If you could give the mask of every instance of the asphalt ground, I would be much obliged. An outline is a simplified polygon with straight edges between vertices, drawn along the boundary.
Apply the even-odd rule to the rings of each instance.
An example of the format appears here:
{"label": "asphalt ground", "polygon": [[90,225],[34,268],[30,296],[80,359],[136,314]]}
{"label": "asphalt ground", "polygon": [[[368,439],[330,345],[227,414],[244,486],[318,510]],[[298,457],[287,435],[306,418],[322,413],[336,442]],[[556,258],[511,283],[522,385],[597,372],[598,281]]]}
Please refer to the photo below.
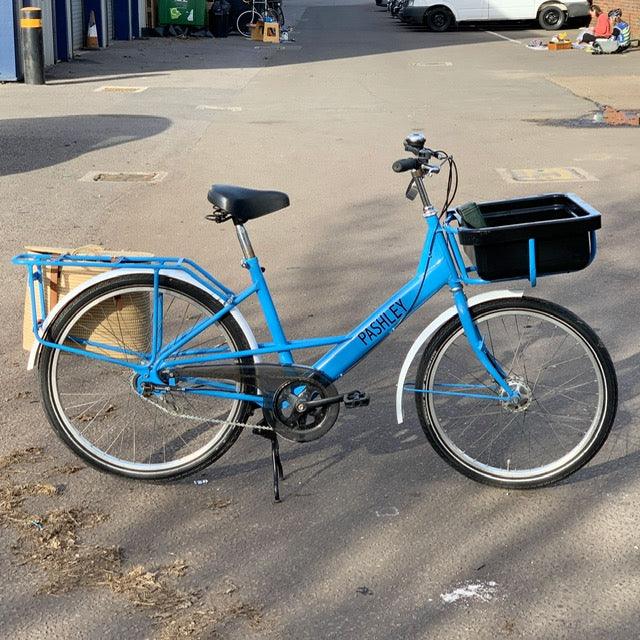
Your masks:
{"label": "asphalt ground", "polygon": [[[1,485],[0,636],[10,638],[200,637],[249,638],[637,638],[640,557],[637,506],[640,490],[637,382],[639,329],[637,295],[639,130],[592,125],[596,95],[619,108],[640,108],[632,89],[638,78],[637,54],[595,57],[576,51],[553,54],[527,50],[527,41],[547,35],[529,25],[486,25],[440,35],[403,27],[371,3],[296,3],[286,9],[295,24],[295,42],[275,48],[233,38],[211,41],[153,40],[120,44],[55,68],[46,87],[0,86],[1,325],[2,395]],[[232,228],[206,223],[206,192],[213,181],[287,190],[293,206],[247,225],[291,338],[347,331],[412,275],[424,233],[419,208],[403,199],[406,179],[389,171],[392,161],[403,156],[401,142],[410,129],[423,128],[430,144],[453,153],[461,171],[458,202],[512,197],[548,191],[573,191],[604,213],[597,260],[587,271],[542,280],[533,292],[523,281],[509,286],[566,305],[599,331],[616,364],[622,399],[613,433],[592,464],[558,485],[533,492],[504,491],[475,484],[444,464],[427,444],[409,402],[403,427],[395,424],[394,385],[405,353],[422,328],[451,302],[443,292],[341,381],[340,389],[362,388],[373,396],[369,408],[343,413],[338,425],[322,440],[306,445],[283,444],[283,503],[272,504],[268,443],[246,433],[225,457],[197,477],[209,483],[140,484],[87,469],[55,438],[38,403],[37,379],[20,347],[24,277],[7,259],[28,243],[78,247],[87,244],[190,256],[235,288],[246,282]],[[562,183],[508,182],[498,170],[577,167],[588,179]],[[151,185],[80,182],[88,171],[167,171],[165,180]],[[104,85],[148,87],[141,93],[95,92]],[[601,81],[627,77],[606,94]],[[444,179],[431,185],[437,202],[443,195]]]}

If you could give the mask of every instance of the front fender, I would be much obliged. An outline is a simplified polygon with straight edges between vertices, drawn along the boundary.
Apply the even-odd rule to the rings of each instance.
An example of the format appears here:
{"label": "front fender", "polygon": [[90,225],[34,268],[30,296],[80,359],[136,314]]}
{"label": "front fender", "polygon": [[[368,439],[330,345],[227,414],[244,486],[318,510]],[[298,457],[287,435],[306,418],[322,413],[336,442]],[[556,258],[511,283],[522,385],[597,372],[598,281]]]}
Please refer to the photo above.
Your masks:
{"label": "front fender", "polygon": [[[103,272],[88,280],[75,288],[55,305],[48,314],[39,330],[39,336],[44,336],[48,328],[55,319],[70,302],[87,289],[101,282],[119,277],[124,275],[146,273],[154,273],[153,269],[131,269],[119,268]],[[224,304],[224,300],[203,285],[194,278],[184,271],[171,269],[162,269],[161,275],[170,277],[198,287],[220,302]],[[234,318],[245,335],[252,349],[258,349],[257,342],[251,328],[238,308],[234,308],[230,313]],[[31,371],[38,362],[43,345],[35,340],[29,355],[27,369]],[[254,360],[259,361],[259,357],[255,355]]]}
{"label": "front fender", "polygon": [[[400,425],[403,421],[403,408],[402,404],[404,384],[410,367],[416,355],[425,343],[427,343],[440,327],[457,314],[456,306],[452,306],[438,316],[424,329],[411,346],[406,356],[400,371],[396,392],[396,412],[397,420]],[[523,291],[502,290],[483,293],[472,297],[468,301],[469,308],[473,307],[485,302],[502,298],[514,298],[523,296]]]}

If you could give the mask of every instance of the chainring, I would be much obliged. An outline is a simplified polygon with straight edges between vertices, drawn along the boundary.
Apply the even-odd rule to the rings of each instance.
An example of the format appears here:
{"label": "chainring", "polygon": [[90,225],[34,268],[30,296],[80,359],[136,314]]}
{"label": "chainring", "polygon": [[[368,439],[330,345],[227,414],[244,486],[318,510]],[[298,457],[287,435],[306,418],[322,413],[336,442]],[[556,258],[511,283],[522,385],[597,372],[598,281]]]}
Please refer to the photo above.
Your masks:
{"label": "chainring", "polygon": [[319,374],[312,377],[300,378],[294,378],[287,380],[275,391],[271,408],[264,408],[264,414],[267,421],[277,434],[288,440],[301,443],[315,440],[326,434],[334,425],[338,417],[340,405],[336,403],[317,407],[313,407],[301,412],[296,407],[301,403],[322,399],[338,395],[336,388],[332,383],[323,379]]}

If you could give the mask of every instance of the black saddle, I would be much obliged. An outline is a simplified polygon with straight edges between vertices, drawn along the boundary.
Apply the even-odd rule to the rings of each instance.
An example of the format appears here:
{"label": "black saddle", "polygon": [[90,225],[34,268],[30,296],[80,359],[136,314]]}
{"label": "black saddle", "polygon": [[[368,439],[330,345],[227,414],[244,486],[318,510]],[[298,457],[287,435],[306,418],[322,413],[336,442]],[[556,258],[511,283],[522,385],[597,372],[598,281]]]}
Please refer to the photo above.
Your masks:
{"label": "black saddle", "polygon": [[290,203],[288,195],[282,192],[257,190],[230,185],[213,185],[208,194],[208,200],[218,209],[227,214],[233,220],[234,224],[244,224],[249,220],[254,219],[287,207]]}

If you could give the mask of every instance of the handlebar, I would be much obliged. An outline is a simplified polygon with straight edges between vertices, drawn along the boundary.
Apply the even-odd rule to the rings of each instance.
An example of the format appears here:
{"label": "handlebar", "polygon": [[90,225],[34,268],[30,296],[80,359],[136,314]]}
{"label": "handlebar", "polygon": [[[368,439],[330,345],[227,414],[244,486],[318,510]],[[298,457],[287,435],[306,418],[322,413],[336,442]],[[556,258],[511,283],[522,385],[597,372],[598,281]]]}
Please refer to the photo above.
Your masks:
{"label": "handlebar", "polygon": [[[412,153],[414,157],[397,160],[392,165],[392,170],[397,173],[412,171],[412,179],[405,194],[408,199],[413,200],[419,194],[423,204],[425,216],[437,214],[435,209],[430,200],[424,184],[424,179],[430,176],[439,174],[443,165],[448,164],[449,174],[446,198],[442,210],[443,214],[447,211],[456,194],[458,182],[458,172],[452,156],[441,150],[435,150],[425,147],[425,136],[420,132],[412,132],[405,140],[404,145],[405,151]],[[428,164],[432,158],[437,161],[433,164]]]}
{"label": "handlebar", "polygon": [[397,173],[421,169],[422,161],[416,158],[406,158],[395,161],[392,166],[393,171]]}

